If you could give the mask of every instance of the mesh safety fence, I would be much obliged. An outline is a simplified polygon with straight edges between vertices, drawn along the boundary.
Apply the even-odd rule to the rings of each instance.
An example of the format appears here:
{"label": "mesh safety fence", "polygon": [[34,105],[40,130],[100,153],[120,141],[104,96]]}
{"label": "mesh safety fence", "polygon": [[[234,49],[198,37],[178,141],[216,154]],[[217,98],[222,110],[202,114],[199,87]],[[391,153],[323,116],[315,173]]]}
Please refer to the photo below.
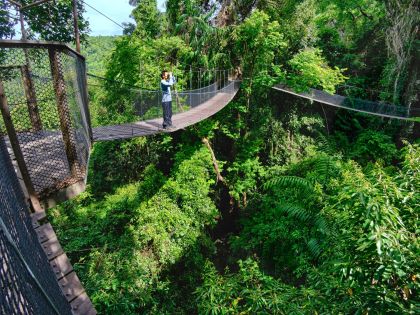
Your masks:
{"label": "mesh safety fence", "polygon": [[310,89],[306,92],[296,92],[284,85],[278,85],[273,88],[314,101],[341,108],[362,112],[379,116],[401,119],[408,119],[420,117],[420,109],[417,108],[394,105],[381,102],[362,99],[350,96],[343,96],[335,94],[330,94],[326,92],[314,89]]}
{"label": "mesh safety fence", "polygon": [[[85,179],[90,146],[90,134],[89,115],[87,107],[87,98],[84,59],[63,45],[21,44],[2,42],[0,46],[0,79],[4,88],[6,97],[14,128],[29,172],[30,178],[35,190],[41,198],[70,185]],[[5,135],[6,143],[8,139],[4,123],[0,128],[0,132]]]}
{"label": "mesh safety fence", "polygon": [[[199,71],[187,71],[176,76],[177,83],[171,87],[172,105],[172,113],[175,114],[185,112],[202,104],[216,96],[217,94],[224,93],[230,94],[235,93],[235,81],[232,80],[232,70],[201,70]],[[159,85],[155,90],[145,89],[126,85],[118,81],[97,76],[92,74],[88,74],[89,80],[89,85],[93,87],[101,87],[107,90],[114,90],[113,94],[117,96],[111,101],[115,103],[128,104],[129,109],[134,115],[134,121],[148,120],[162,117],[162,99],[163,95]],[[119,123],[121,121],[111,119],[99,125],[107,125]],[[159,74],[155,77],[159,80]]]}
{"label": "mesh safety fence", "polygon": [[27,206],[13,167],[4,139],[0,135],[0,314],[10,315],[21,314],[29,315],[34,314],[38,315],[59,314],[71,314],[70,305],[62,294],[48,260],[39,243],[30,218]]}

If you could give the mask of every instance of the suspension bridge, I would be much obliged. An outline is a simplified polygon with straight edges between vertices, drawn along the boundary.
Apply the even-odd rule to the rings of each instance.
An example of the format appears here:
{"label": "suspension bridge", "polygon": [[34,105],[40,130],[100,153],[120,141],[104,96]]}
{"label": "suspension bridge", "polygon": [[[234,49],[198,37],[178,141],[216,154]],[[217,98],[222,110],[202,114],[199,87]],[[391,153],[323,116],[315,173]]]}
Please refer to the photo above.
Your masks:
{"label": "suspension bridge", "polygon": [[[0,124],[0,314],[97,314],[60,245],[52,227],[46,222],[44,208],[51,206],[51,196],[63,195],[63,199],[68,199],[84,190],[92,142],[105,141],[152,135],[168,131],[161,128],[162,122],[161,91],[133,87],[115,87],[124,97],[124,102],[134,119],[128,122],[110,122],[93,128],[90,115],[88,85],[85,58],[63,43],[1,40],[0,45],[0,108],[3,119]],[[239,89],[240,81],[236,81],[230,70],[199,70],[198,72],[188,71],[173,98],[173,122],[176,127],[171,132],[199,123],[220,111],[233,100]],[[283,85],[278,85],[273,89],[302,98],[332,106],[390,118],[411,119],[418,116],[417,110],[374,102],[359,100],[314,90],[298,93]],[[34,213],[29,215],[28,208]]]}
{"label": "suspension bridge", "polygon": [[348,97],[336,94],[332,94],[316,89],[308,89],[308,91],[300,92],[295,91],[283,84],[274,85],[273,89],[289,94],[293,95],[299,98],[306,99],[312,102],[316,102],[330,106],[377,116],[381,117],[404,120],[410,120],[415,121],[420,115],[420,109],[411,107],[400,106],[379,102],[371,101],[353,97]]}

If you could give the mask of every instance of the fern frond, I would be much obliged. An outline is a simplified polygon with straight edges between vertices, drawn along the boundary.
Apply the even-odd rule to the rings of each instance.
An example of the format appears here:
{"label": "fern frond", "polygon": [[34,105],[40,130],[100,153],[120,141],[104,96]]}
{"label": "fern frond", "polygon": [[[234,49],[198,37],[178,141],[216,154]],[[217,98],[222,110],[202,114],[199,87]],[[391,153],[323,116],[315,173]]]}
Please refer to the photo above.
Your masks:
{"label": "fern frond", "polygon": [[312,240],[311,238],[307,244],[309,251],[312,255],[314,258],[318,258],[320,255],[322,251],[321,247],[316,239],[312,238]]}
{"label": "fern frond", "polygon": [[281,211],[292,217],[296,218],[301,221],[305,223],[306,223],[310,222],[312,218],[312,214],[306,210],[306,209],[295,204],[285,204],[280,207]]}
{"label": "fern frond", "polygon": [[317,215],[314,221],[314,224],[319,231],[320,232],[323,234],[328,234],[329,232],[329,226],[326,220],[321,215]]}
{"label": "fern frond", "polygon": [[316,141],[320,150],[325,153],[331,156],[337,153],[337,147],[325,137],[321,135],[316,138]]}
{"label": "fern frond", "polygon": [[303,178],[295,176],[280,176],[282,177],[274,178],[266,182],[263,187],[267,189],[275,187],[288,187],[295,188],[302,191],[313,191],[313,185],[307,180]]}
{"label": "fern frond", "polygon": [[318,173],[320,174],[320,178],[323,179],[324,183],[328,181],[329,179],[333,174],[333,165],[332,160],[330,156],[321,156],[315,160],[314,166],[314,170]]}

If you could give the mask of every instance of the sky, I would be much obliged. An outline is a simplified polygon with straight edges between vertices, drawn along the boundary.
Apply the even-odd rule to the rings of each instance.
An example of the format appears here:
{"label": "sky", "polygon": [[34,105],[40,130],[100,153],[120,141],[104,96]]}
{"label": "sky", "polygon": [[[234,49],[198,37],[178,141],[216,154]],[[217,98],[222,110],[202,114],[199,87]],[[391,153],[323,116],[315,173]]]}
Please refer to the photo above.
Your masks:
{"label": "sky", "polygon": [[[111,18],[120,24],[124,22],[134,22],[129,16],[134,7],[129,5],[129,0],[83,0],[87,3]],[[85,17],[89,20],[91,30],[90,35],[94,36],[103,35],[121,35],[123,30],[121,28],[104,17],[87,6],[86,7]],[[164,9],[165,0],[158,0],[158,7],[162,12]]]}

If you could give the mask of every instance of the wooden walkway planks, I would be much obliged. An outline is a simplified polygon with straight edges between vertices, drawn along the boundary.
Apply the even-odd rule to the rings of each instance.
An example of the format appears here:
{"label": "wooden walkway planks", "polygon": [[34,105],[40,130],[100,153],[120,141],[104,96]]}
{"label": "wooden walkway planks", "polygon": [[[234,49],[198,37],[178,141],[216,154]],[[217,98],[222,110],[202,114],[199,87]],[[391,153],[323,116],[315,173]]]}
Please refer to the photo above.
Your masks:
{"label": "wooden walkway planks", "polygon": [[48,259],[50,265],[56,277],[56,279],[64,296],[70,304],[72,313],[74,315],[95,315],[97,313],[91,301],[85,292],[84,288],[76,274],[67,256],[64,252],[58,240],[54,230],[50,223],[44,222],[47,220],[45,212],[40,212],[31,214],[32,224],[38,237],[38,239]]}
{"label": "wooden walkway planks", "polygon": [[225,93],[221,92],[200,105],[185,112],[174,115],[172,119],[175,129],[167,131],[162,128],[162,118],[118,125],[93,128],[93,141],[102,141],[122,139],[126,139],[134,137],[147,136],[162,132],[173,132],[197,123],[213,115],[225,107],[235,96],[238,90],[237,84],[231,83],[235,85],[233,91],[230,93]]}

